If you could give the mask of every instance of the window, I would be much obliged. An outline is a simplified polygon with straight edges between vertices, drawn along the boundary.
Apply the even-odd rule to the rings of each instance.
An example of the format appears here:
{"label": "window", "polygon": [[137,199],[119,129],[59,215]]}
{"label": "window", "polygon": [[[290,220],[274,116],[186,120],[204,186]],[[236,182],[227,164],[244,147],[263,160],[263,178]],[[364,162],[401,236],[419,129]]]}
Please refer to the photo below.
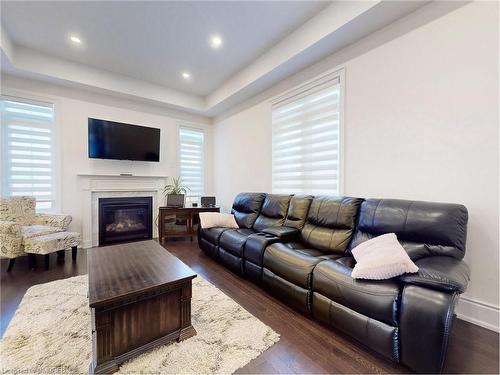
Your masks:
{"label": "window", "polygon": [[4,196],[34,196],[36,200],[36,207],[38,211],[49,211],[55,208],[55,132],[54,109],[52,104],[33,103],[2,98],[0,104],[1,117],[2,163],[2,191]]}
{"label": "window", "polygon": [[321,78],[297,89],[274,101],[272,107],[272,188],[274,193],[290,194],[295,193],[340,195],[340,165],[341,75],[337,72]]}
{"label": "window", "polygon": [[179,174],[182,184],[189,188],[186,195],[188,196],[187,202],[191,202],[195,201],[204,194],[204,165],[205,151],[204,142],[205,138],[203,130],[199,129],[184,127],[179,127]]}

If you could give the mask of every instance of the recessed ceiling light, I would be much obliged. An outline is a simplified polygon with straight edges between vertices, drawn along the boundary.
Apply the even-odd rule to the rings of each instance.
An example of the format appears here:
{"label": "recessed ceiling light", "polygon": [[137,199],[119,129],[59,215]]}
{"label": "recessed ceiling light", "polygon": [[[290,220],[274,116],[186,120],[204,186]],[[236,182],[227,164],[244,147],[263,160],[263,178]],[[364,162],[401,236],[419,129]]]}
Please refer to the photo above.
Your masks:
{"label": "recessed ceiling light", "polygon": [[82,42],[80,38],[75,35],[71,35],[70,38],[71,41],[77,44],[81,44]]}
{"label": "recessed ceiling light", "polygon": [[210,44],[213,49],[217,49],[221,47],[223,42],[221,37],[217,35],[212,35],[210,39]]}
{"label": "recessed ceiling light", "polygon": [[183,72],[182,75],[183,78],[187,80],[188,78],[189,80],[191,76],[190,73],[186,72]]}

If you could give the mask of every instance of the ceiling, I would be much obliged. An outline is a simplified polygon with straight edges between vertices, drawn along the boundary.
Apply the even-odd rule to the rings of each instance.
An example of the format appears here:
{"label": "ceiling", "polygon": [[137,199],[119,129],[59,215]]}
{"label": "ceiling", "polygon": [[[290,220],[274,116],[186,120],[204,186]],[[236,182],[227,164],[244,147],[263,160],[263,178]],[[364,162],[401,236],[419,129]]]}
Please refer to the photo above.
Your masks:
{"label": "ceiling", "polygon": [[[1,72],[119,97],[209,117],[221,115],[310,66],[425,6],[429,2],[420,0],[312,1],[24,1],[4,1],[0,2],[1,12]],[[218,34],[223,40],[222,47],[215,50],[210,47],[209,38]],[[76,35],[83,41],[79,45],[69,41],[70,35]],[[192,76],[187,80],[182,77],[182,72],[189,72]]]}
{"label": "ceiling", "polygon": [[[325,1],[219,2],[170,2],[166,1],[146,2],[90,2],[86,1],[48,2],[2,1],[2,23],[14,44],[36,50],[52,56],[161,85],[188,93],[206,96],[293,30],[330,4]],[[214,34],[222,36],[223,46],[216,51],[209,46],[209,37]],[[77,34],[83,40],[80,46],[69,41],[70,34]],[[192,76],[187,82],[180,74],[187,70]]]}

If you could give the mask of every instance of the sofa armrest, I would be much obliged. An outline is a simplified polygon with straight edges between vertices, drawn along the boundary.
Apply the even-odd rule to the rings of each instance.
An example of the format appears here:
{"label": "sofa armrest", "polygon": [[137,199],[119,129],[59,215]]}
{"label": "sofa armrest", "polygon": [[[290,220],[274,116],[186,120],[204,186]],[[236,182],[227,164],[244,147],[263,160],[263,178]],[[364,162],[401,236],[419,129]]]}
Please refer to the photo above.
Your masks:
{"label": "sofa armrest", "polygon": [[11,221],[0,221],[0,234],[5,235],[13,236],[17,237],[21,237],[21,226],[19,223]]}
{"label": "sofa armrest", "polygon": [[401,281],[406,284],[411,284],[449,292],[463,293],[466,289],[470,278],[470,270],[466,263],[451,257],[443,256],[431,256],[416,261],[415,263],[419,268],[419,272],[412,274],[406,274],[400,277]]}
{"label": "sofa armrest", "polygon": [[271,234],[272,235],[279,238],[282,242],[290,242],[297,241],[299,238],[300,234],[300,230],[296,228],[283,226],[277,226],[275,227],[269,227],[262,230],[263,233]]}
{"label": "sofa armrest", "polygon": [[35,216],[35,224],[47,225],[59,228],[65,231],[68,227],[72,220],[72,216],[63,214],[49,214],[37,213]]}

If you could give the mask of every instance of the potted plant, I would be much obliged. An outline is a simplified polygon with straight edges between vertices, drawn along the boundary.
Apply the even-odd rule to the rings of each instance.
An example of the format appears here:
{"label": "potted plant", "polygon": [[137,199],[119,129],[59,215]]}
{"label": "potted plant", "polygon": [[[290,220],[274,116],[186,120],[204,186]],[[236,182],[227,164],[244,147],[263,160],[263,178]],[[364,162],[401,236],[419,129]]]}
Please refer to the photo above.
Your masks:
{"label": "potted plant", "polygon": [[182,186],[180,177],[173,177],[171,183],[164,186],[163,190],[163,194],[167,197],[167,201],[174,202],[179,202],[179,206],[184,206],[184,194],[190,189],[186,186]]}

